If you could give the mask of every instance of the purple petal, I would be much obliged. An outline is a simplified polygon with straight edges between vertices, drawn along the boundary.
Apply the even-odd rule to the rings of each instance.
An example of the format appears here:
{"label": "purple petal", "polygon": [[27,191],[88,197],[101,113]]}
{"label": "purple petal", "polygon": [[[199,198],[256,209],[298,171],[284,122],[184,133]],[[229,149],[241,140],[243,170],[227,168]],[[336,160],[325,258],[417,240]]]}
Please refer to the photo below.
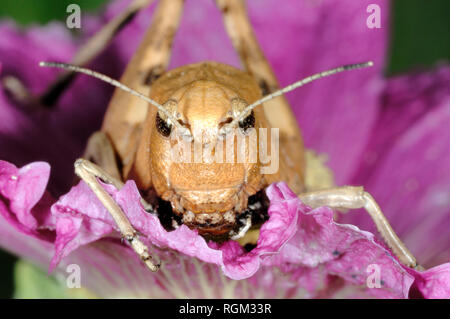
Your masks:
{"label": "purple petal", "polygon": [[[413,279],[392,256],[390,252],[377,242],[372,234],[359,230],[356,226],[339,224],[333,221],[333,211],[325,207],[318,208],[311,211],[301,204],[292,191],[288,198],[292,200],[297,200],[297,204],[302,207],[296,234],[284,245],[279,254],[272,259],[271,264],[290,270],[295,265],[299,267],[324,267],[329,275],[337,276],[348,285],[358,285],[363,286],[366,294],[383,298],[390,297],[400,298],[407,297],[409,289]],[[380,288],[368,288],[366,284],[368,273],[372,268],[380,268]],[[283,190],[284,195],[290,192],[285,184],[281,183],[273,186]],[[275,199],[269,195],[271,202]]]}
{"label": "purple petal", "polygon": [[50,173],[50,166],[44,162],[35,162],[18,169],[12,164],[0,160],[0,197],[2,205],[1,215],[19,230],[27,234],[37,236],[37,231],[42,228],[52,228],[52,221],[49,215],[49,208],[52,202],[51,198],[45,191]]}
{"label": "purple petal", "polygon": [[450,299],[450,263],[446,263],[432,268],[425,271],[420,272],[409,269],[407,269],[410,273],[416,277],[416,279],[412,288],[412,293],[416,290],[420,292],[421,296],[428,299]]}
{"label": "purple petal", "polygon": [[26,230],[18,231],[18,227],[11,222],[11,220],[4,218],[4,212],[8,210],[3,201],[0,201],[0,247],[5,250],[17,256],[31,261],[44,269],[48,268],[49,261],[54,252],[53,244],[47,240],[40,239],[37,237],[28,235]]}
{"label": "purple petal", "polygon": [[[20,104],[12,98],[1,85],[0,90],[0,111],[2,118],[0,125],[0,147],[2,151],[2,159],[21,165],[38,160],[45,160],[52,165],[52,177],[50,181],[50,188],[54,194],[61,194],[70,187],[72,181],[69,177],[73,171],[73,160],[82,153],[88,136],[100,127],[102,115],[106,107],[109,96],[112,90],[110,86],[95,79],[80,76],[61,97],[57,104],[52,108],[47,108]],[[1,77],[12,76],[17,77],[27,88],[36,97],[43,93],[61,71],[48,68],[42,68],[37,65],[41,61],[58,61],[69,62],[78,45],[63,24],[54,23],[43,27],[32,27],[23,32],[11,22],[1,22],[0,27],[0,62],[2,66]],[[104,71],[103,65],[109,61],[105,59],[104,63],[97,63],[96,70]]]}
{"label": "purple petal", "polygon": [[[448,143],[450,136],[448,125],[450,118],[450,68],[445,67],[435,72],[400,77],[390,80],[385,94],[383,112],[374,130],[373,135],[365,152],[365,159],[352,183],[356,185],[363,185],[375,198],[399,235],[422,265],[429,267],[450,261],[450,150]],[[371,221],[365,214],[348,213],[342,221],[358,225],[370,231],[375,230]]]}
{"label": "purple petal", "polygon": [[36,94],[43,91],[49,82],[54,78],[55,70],[44,70],[39,68],[38,63],[43,60],[50,61],[69,61],[76,47],[68,29],[63,24],[53,23],[43,27],[32,27],[22,32],[17,25],[11,21],[2,21],[0,24],[0,60],[3,65],[3,74],[17,76],[27,87],[31,92]]}
{"label": "purple petal", "polygon": [[[8,248],[14,252],[33,259],[41,265],[50,251],[56,250],[50,267],[63,262],[57,271],[61,272],[65,264],[76,263],[83,267],[83,274],[97,281],[85,283],[90,290],[103,296],[111,296],[112,292],[103,290],[117,284],[124,294],[136,295],[136,291],[154,296],[199,296],[224,296],[226,291],[234,296],[335,297],[407,297],[414,280],[413,288],[426,297],[442,297],[447,293],[448,267],[444,266],[419,273],[402,267],[383,246],[377,243],[372,234],[362,231],[354,226],[338,224],[333,221],[333,211],[324,207],[312,210],[302,204],[284,183],[272,184],[266,192],[270,200],[269,219],[261,228],[257,247],[247,253],[235,242],[231,241],[221,245],[209,244],[195,231],[183,226],[172,232],[165,231],[156,217],[145,212],[140,204],[140,198],[134,182],[130,181],[119,191],[108,185],[103,185],[122,208],[145,242],[153,245],[152,250],[163,260],[163,270],[155,274],[150,274],[129,247],[120,243],[113,220],[95,196],[83,182],[79,184],[52,206],[52,217],[38,218],[35,214],[37,206],[46,207],[47,215],[50,207],[42,196],[48,176],[48,164],[35,162],[20,170],[5,162],[0,162],[0,189],[2,197],[9,200],[0,202],[2,216],[14,216],[15,210],[24,211],[22,218],[26,223],[8,217],[0,221],[0,228],[5,230],[5,236],[0,236],[0,244],[5,245],[9,237],[18,238],[17,243]],[[370,268],[375,265],[380,271],[380,288],[370,288],[366,287]],[[44,241],[38,238],[36,231],[53,228],[56,223],[56,239]],[[10,225],[28,230],[27,235],[12,234]],[[260,289],[249,295],[245,288],[249,283]],[[203,284],[205,280],[214,284],[209,289]],[[29,252],[32,246],[37,247],[35,253]],[[31,229],[27,223],[33,226],[38,225],[37,229]],[[232,284],[235,279],[246,280]],[[108,285],[98,284],[108,280]],[[134,282],[129,289],[129,280]],[[149,278],[141,283],[143,277]]]}
{"label": "purple petal", "polygon": [[28,214],[41,198],[45,190],[50,172],[50,167],[47,163],[41,162],[30,164],[18,170],[12,165],[4,161],[0,161],[0,193],[5,197],[10,199],[9,205],[11,210],[15,212],[17,218],[20,223],[29,228],[33,229],[37,228],[37,221],[32,215]]}
{"label": "purple petal", "polygon": [[[85,183],[81,183],[61,198],[52,208],[52,212],[56,219],[56,252],[51,264],[51,270],[59,263],[61,259],[77,248],[100,238],[117,228],[111,216]],[[158,218],[145,212],[139,203],[140,196],[134,182],[129,180],[119,192],[109,187],[108,188],[116,201],[126,213],[133,226],[155,244],[160,247],[168,247],[210,262],[219,263],[221,252],[209,249],[204,239],[194,232],[183,226],[173,232],[166,232],[159,222]]]}
{"label": "purple petal", "polygon": [[[264,268],[278,266],[284,273],[297,273],[308,268],[323,267],[325,274],[339,277],[346,285],[365,285],[368,266],[375,264],[382,269],[381,281],[384,288],[376,290],[366,289],[365,294],[381,297],[407,297],[413,279],[384,248],[375,241],[372,234],[360,231],[355,226],[335,224],[332,219],[333,212],[325,207],[310,212],[283,183],[271,186],[267,191],[271,204],[269,211],[270,218],[261,228],[257,247],[247,253],[236,242],[230,241],[221,245],[209,244],[194,231],[182,226],[171,232],[165,231],[156,217],[145,212],[139,203],[139,194],[134,183],[130,180],[119,192],[108,186],[108,190],[116,201],[122,208],[136,229],[143,235],[143,239],[162,249],[170,248],[184,255],[197,258],[203,262],[215,264],[221,267],[226,277],[236,280],[252,277]],[[56,254],[52,262],[52,267],[72,252],[84,250],[80,247],[106,236],[116,227],[109,214],[84,183],[80,183],[68,194],[62,197],[53,207],[53,213],[57,220]],[[168,266],[173,258],[166,259],[162,255],[163,264]],[[312,294],[318,289],[311,284]],[[306,280],[305,276],[300,276],[302,281]],[[140,262],[135,255],[136,264]],[[57,227],[62,220],[62,227]]]}
{"label": "purple petal", "polygon": [[[274,216],[261,228],[261,238],[257,247],[251,253],[245,254],[242,248],[235,242],[229,242],[219,247],[214,244],[208,245],[205,240],[194,231],[183,225],[174,231],[168,233],[161,225],[158,218],[145,212],[139,203],[140,195],[133,181],[128,181],[119,192],[108,186],[108,190],[116,201],[125,212],[133,226],[153,244],[161,248],[170,248],[191,257],[195,257],[203,261],[220,265],[227,276],[233,279],[241,279],[249,277],[258,270],[260,263],[260,256],[276,252],[294,233],[297,213],[297,203],[293,201],[280,204],[269,211],[270,216]],[[62,258],[81,246],[94,241],[110,233],[116,226],[109,214],[100,202],[84,183],[80,183],[58,201],[52,208],[52,212],[56,219],[56,253],[52,261],[51,270],[60,262]]]}
{"label": "purple petal", "polygon": [[[407,297],[413,279],[384,248],[373,240],[373,235],[360,231],[354,226],[336,224],[332,220],[332,212],[325,208],[309,212],[284,184],[272,185],[267,192],[271,200],[270,219],[262,228],[258,246],[249,253],[245,253],[236,243],[227,243],[219,247],[223,254],[223,258],[211,258],[211,253],[219,251],[204,244],[204,240],[193,231],[183,227],[169,233],[161,229],[157,220],[143,211],[134,195],[123,202],[121,196],[137,194],[133,182],[128,182],[120,192],[111,191],[137,229],[160,248],[170,247],[183,253],[175,254],[157,249],[156,252],[163,261],[163,271],[146,276],[141,271],[145,272],[134,254],[124,257],[122,247],[111,241],[101,240],[94,244],[75,250],[69,257],[70,262],[89,263],[88,272],[92,268],[94,259],[104,275],[113,280],[108,286],[121,284],[116,282],[132,280],[136,290],[151,296],[194,296],[198,297],[225,296],[224,286],[232,290],[234,296],[249,296],[242,286],[250,284],[256,289],[251,297],[257,296],[259,288],[263,296],[346,296]],[[355,288],[360,286],[365,287],[368,274],[367,266],[374,264],[380,266],[382,288]],[[249,277],[246,282],[231,284],[230,279],[243,279]],[[224,277],[210,263],[219,265],[228,279]],[[94,255],[93,247],[102,247],[100,256]],[[153,219],[157,228],[150,231],[147,227]],[[210,284],[209,290],[201,283],[206,279]],[[187,259],[182,257],[185,253],[198,259]],[[280,267],[282,274],[277,275],[274,266]],[[92,214],[102,219],[95,208]],[[97,292],[103,294],[103,289],[92,287]],[[115,257],[110,261],[109,253],[119,257]],[[133,268],[133,275],[126,273]],[[295,215],[301,217],[295,222]],[[120,260],[120,268],[115,264]],[[90,274],[97,278],[99,274]],[[146,285],[147,291],[141,286]]]}
{"label": "purple petal", "polygon": [[34,262],[44,267],[48,265],[49,257],[52,255],[53,249],[51,230],[53,226],[53,222],[50,215],[50,210],[53,200],[45,190],[48,180],[50,167],[47,163],[39,162],[29,164],[19,169],[14,165],[4,161],[0,161],[0,246],[17,255],[30,259]]}

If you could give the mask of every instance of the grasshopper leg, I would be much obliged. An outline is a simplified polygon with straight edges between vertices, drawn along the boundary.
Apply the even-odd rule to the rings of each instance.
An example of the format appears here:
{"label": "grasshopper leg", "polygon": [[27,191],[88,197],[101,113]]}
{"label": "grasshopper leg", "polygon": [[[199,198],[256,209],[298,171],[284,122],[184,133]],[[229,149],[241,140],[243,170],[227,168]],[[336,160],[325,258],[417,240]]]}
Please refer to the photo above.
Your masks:
{"label": "grasshopper leg", "polygon": [[[243,0],[216,0],[217,5],[222,13],[226,30],[239,56],[244,67],[258,82],[262,90],[264,95],[268,94],[279,89],[279,85],[274,73],[261,48],[256,38],[251,24],[248,17],[246,7]],[[288,103],[285,99],[283,103]]]}
{"label": "grasshopper leg", "polygon": [[[279,89],[279,84],[275,75],[257,40],[248,16],[244,0],[215,0],[222,13],[225,26],[228,34],[235,48],[246,71],[254,77],[261,88],[263,96]],[[265,111],[270,113],[269,118],[275,119],[279,126],[273,126],[282,128],[291,136],[296,136],[300,134],[297,123],[287,100],[283,95],[266,103],[269,106],[276,103],[276,107],[265,107]]]}
{"label": "grasshopper leg", "polygon": [[90,188],[112,216],[118,227],[124,239],[128,241],[130,245],[150,270],[154,272],[158,270],[160,266],[159,262],[155,262],[152,257],[148,252],[148,248],[143,242],[139,240],[137,233],[124,213],[117,203],[113,199],[103,188],[97,179],[98,178],[105,182],[113,185],[119,189],[123,186],[123,183],[119,180],[111,176],[101,168],[95,164],[84,159],[79,159],[75,161],[75,172]]}
{"label": "grasshopper leg", "polygon": [[[120,181],[121,177],[118,164],[116,159],[116,155],[113,147],[109,139],[105,133],[100,131],[97,131],[92,134],[89,139],[84,153],[82,157],[95,163],[99,166],[103,168],[109,175]],[[123,184],[119,185],[114,183],[110,183],[116,186],[116,188],[121,188]]]}
{"label": "grasshopper leg", "polygon": [[382,212],[378,204],[370,194],[364,191],[363,187],[344,186],[323,190],[314,191],[305,193],[299,195],[300,200],[309,206],[313,208],[321,206],[328,206],[332,208],[353,209],[364,208],[373,220],[378,230],[387,244],[403,264],[409,267],[417,269],[424,269],[417,263],[416,259],[397,235]]}
{"label": "grasshopper leg", "polygon": [[[165,72],[169,64],[172,48],[172,43],[180,22],[184,4],[184,0],[160,0],[153,15],[151,24],[137,50],[134,54],[121,77],[120,82],[137,91],[149,94],[154,81]],[[147,115],[148,103],[121,90],[116,89],[110,102],[103,122],[102,129],[109,137],[123,167],[123,177],[127,176],[133,165],[140,167],[141,163],[138,159],[134,164],[134,154],[137,150],[138,143],[135,137],[139,135]]]}
{"label": "grasshopper leg", "polygon": [[[94,163],[101,168],[102,175],[98,177],[107,183],[113,185],[118,189],[122,189],[123,185],[122,179],[116,157],[116,153],[110,140],[106,134],[101,131],[97,131],[90,136],[84,153],[82,158]],[[155,213],[152,206],[143,199],[141,197],[141,203],[147,212]]]}
{"label": "grasshopper leg", "polygon": [[[243,0],[216,0],[217,6],[221,10],[226,30],[231,40],[233,45],[239,56],[242,64],[247,72],[254,77],[261,89],[262,95],[267,95],[279,89],[279,85],[275,75],[258,42],[247,14],[245,3]],[[301,133],[291,108],[287,100],[284,96],[280,96],[263,104],[264,111],[271,127],[280,129],[280,170],[281,180],[286,181],[295,192],[299,193],[305,190],[304,183],[305,161]],[[272,181],[272,177],[266,176],[268,183],[277,181],[277,177]]]}

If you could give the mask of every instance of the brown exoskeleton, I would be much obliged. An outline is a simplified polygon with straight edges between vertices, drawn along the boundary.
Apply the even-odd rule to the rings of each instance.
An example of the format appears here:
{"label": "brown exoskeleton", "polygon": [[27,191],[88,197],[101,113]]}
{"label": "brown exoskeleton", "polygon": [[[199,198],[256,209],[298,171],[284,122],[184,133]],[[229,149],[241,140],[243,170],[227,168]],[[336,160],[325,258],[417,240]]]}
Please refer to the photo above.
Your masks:
{"label": "brown exoskeleton", "polygon": [[[348,209],[363,208],[370,214],[382,236],[403,264],[417,268],[416,260],[397,236],[372,197],[361,188],[349,186],[315,190],[305,182],[305,152],[299,129],[289,105],[283,94],[316,79],[346,70],[370,66],[371,62],[346,66],[316,74],[279,91],[277,81],[255,38],[242,0],[216,0],[222,13],[227,31],[241,59],[244,70],[213,62],[194,64],[167,71],[173,37],[178,26],[184,0],[160,0],[153,21],[140,46],[127,67],[120,83],[98,73],[72,65],[42,62],[41,66],[56,66],[97,77],[118,87],[108,107],[101,130],[90,137],[84,158],[75,162],[75,173],[89,185],[114,218],[123,235],[152,271],[158,268],[149,255],[146,247],[139,239],[134,229],[121,209],[101,186],[97,178],[121,188],[124,180],[131,179],[135,181],[145,200],[143,204],[149,211],[169,218],[171,226],[176,227],[181,223],[198,230],[204,237],[215,240],[236,239],[243,236],[256,220],[252,214],[263,215],[259,221],[263,223],[264,189],[273,182],[285,181],[304,203],[312,207],[325,206]],[[174,145],[183,141],[193,150],[195,143],[210,147],[215,154],[233,129],[248,141],[251,128],[261,140],[260,128],[279,128],[279,170],[266,173],[260,169],[265,166],[259,152],[256,161],[250,161],[250,142],[244,146],[244,162],[208,162],[203,158],[192,162],[174,161],[172,150]],[[268,147],[273,154],[277,147],[269,142]],[[118,30],[111,28],[109,36]]]}

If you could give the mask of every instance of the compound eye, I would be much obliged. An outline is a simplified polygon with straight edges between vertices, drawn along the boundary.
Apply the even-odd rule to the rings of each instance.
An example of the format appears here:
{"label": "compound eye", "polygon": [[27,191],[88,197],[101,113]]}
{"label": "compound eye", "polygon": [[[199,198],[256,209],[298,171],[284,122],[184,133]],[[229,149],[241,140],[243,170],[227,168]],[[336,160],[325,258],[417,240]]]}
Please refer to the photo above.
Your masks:
{"label": "compound eye", "polygon": [[156,117],[156,126],[157,130],[161,135],[165,137],[169,137],[172,131],[172,129],[173,127],[163,119],[161,117],[159,114],[159,112],[157,112]]}
{"label": "compound eye", "polygon": [[254,113],[252,110],[251,113],[241,121],[239,123],[239,127],[246,133],[248,129],[256,127],[255,126],[255,118]]}

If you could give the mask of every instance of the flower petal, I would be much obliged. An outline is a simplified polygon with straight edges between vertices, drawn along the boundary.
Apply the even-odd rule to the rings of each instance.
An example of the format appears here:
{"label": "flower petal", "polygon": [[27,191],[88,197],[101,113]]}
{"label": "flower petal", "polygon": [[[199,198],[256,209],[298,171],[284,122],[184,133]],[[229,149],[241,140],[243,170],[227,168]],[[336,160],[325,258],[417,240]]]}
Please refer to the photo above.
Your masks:
{"label": "flower petal", "polygon": [[[2,118],[0,125],[0,147],[2,151],[2,159],[21,165],[38,160],[44,160],[52,164],[52,176],[49,187],[54,194],[58,195],[69,189],[72,181],[66,177],[72,175],[74,159],[83,152],[87,138],[92,132],[100,127],[102,115],[112,90],[110,86],[95,79],[83,76],[76,79],[67,91],[62,95],[57,103],[51,108],[34,105],[23,105],[12,97],[1,84],[0,89],[0,111]],[[32,27],[24,31],[19,31],[19,27],[11,22],[0,22],[0,63],[2,63],[2,79],[8,76],[16,77],[22,82],[34,97],[39,97],[52,83],[61,71],[54,69],[39,67],[38,62],[43,61],[55,61],[70,62],[71,58],[78,46],[77,42],[62,23],[53,23],[43,27]],[[104,63],[96,63],[95,70],[104,71],[104,65],[110,60],[106,59]]]}
{"label": "flower petal", "polygon": [[[313,210],[302,204],[285,183],[272,184],[266,191],[270,200],[269,219],[261,228],[257,246],[249,252],[244,251],[236,242],[230,241],[220,245],[206,242],[196,231],[183,226],[170,233],[164,230],[156,217],[145,212],[140,204],[140,196],[133,181],[128,181],[119,192],[109,185],[103,185],[125,212],[146,243],[155,245],[151,249],[163,260],[163,270],[155,274],[150,274],[130,248],[122,243],[114,231],[116,227],[110,215],[87,186],[81,182],[52,206],[52,218],[32,218],[36,207],[43,204],[41,196],[48,177],[48,165],[44,163],[33,163],[21,169],[5,162],[0,162],[0,194],[9,201],[1,201],[0,210],[3,216],[14,216],[9,209],[24,211],[25,224],[12,218],[2,219],[0,223],[1,233],[0,244],[5,245],[9,237],[18,239],[10,249],[35,260],[42,265],[54,246],[55,252],[51,265],[53,269],[61,261],[60,273],[64,266],[74,262],[82,267],[83,274],[97,281],[84,283],[90,291],[101,296],[112,296],[105,286],[97,284],[107,279],[109,287],[117,286],[113,291],[124,289],[117,296],[143,296],[195,296],[199,297],[231,295],[253,297],[259,296],[278,297],[304,296],[309,297],[407,297],[412,283],[426,297],[438,297],[446,294],[447,266],[419,273],[402,267],[383,246],[377,243],[372,234],[362,231],[354,226],[335,223],[331,209],[323,207]],[[56,226],[56,240],[43,240],[35,234],[43,227],[50,228]],[[369,279],[373,271],[378,272],[379,287],[370,288]],[[11,226],[25,228],[25,234],[11,232]],[[260,289],[249,295],[245,287],[250,284]],[[210,288],[205,282],[215,282]],[[129,288],[131,279],[135,285]],[[233,280],[245,280],[239,284]]]}
{"label": "flower petal", "polygon": [[[119,192],[110,186],[106,186],[111,195],[125,212],[133,226],[153,244],[161,248],[170,248],[191,257],[195,257],[203,261],[220,265],[227,276],[233,279],[241,279],[249,277],[258,270],[260,262],[260,256],[270,253],[274,253],[294,234],[297,211],[296,202],[278,204],[278,208],[268,210],[271,217],[261,229],[261,238],[257,247],[250,254],[245,254],[243,249],[235,242],[228,242],[221,246],[212,244],[208,245],[204,239],[198,235],[197,231],[191,230],[184,225],[173,231],[167,232],[162,226],[158,218],[144,211],[140,204],[140,196],[134,181],[128,181]],[[52,213],[56,220],[56,252],[51,264],[51,270],[60,262],[62,258],[81,246],[94,241],[108,234],[117,227],[108,212],[88,187],[84,183],[80,183],[58,201],[52,208]],[[279,208],[290,208],[287,211]]]}
{"label": "flower petal", "polygon": [[[332,209],[321,207],[311,211],[297,200],[297,205],[303,207],[299,218],[297,231],[293,237],[283,246],[278,255],[273,257],[271,264],[277,265],[286,270],[292,269],[293,265],[312,268],[324,266],[328,275],[333,275],[343,279],[346,285],[355,285],[363,287],[367,294],[373,296],[402,298],[408,296],[408,291],[413,279],[392,256],[393,255],[375,240],[373,234],[359,230],[356,226],[334,223]],[[370,271],[379,271],[379,276],[380,287],[376,289],[366,285]],[[280,183],[271,186],[283,189],[284,194],[291,194],[286,198],[295,199],[296,195],[289,191],[286,184]]]}
{"label": "flower petal", "polygon": [[43,91],[46,87],[47,83],[53,79],[56,72],[52,70],[37,72],[39,68],[38,63],[43,60],[52,61],[69,61],[76,48],[76,46],[67,27],[60,23],[52,23],[42,27],[33,26],[24,31],[20,30],[18,26],[12,21],[2,21],[0,24],[0,60],[3,65],[3,73],[7,75],[13,75],[18,77],[27,87],[31,92],[36,94]]}
{"label": "flower petal", "polygon": [[[374,197],[400,237],[412,251],[422,265],[429,267],[450,261],[450,172],[449,168],[450,158],[450,150],[448,143],[450,136],[448,125],[450,118],[450,67],[444,67],[434,72],[405,76],[390,80],[384,99],[384,108],[365,153],[365,161],[361,164],[358,175],[354,178],[352,184],[363,185]],[[370,231],[374,230],[373,224],[366,214],[349,213],[343,218],[343,222],[355,224]]]}
{"label": "flower petal", "polygon": [[[405,271],[386,249],[375,241],[372,234],[361,231],[354,226],[337,224],[332,220],[333,212],[327,208],[322,208],[312,211],[302,204],[283,182],[269,187],[267,191],[271,204],[269,211],[270,219],[260,228],[260,236],[256,247],[248,253],[234,241],[229,241],[221,245],[206,242],[195,230],[190,230],[184,225],[173,231],[167,232],[156,217],[145,212],[139,203],[140,196],[133,181],[128,181],[119,192],[110,186],[104,185],[115,200],[122,208],[133,225],[141,234],[144,241],[155,245],[165,267],[173,267],[185,256],[197,258],[203,263],[210,263],[221,267],[224,275],[232,280],[240,280],[256,276],[266,268],[278,267],[286,274],[297,274],[302,281],[308,280],[309,268],[320,268],[323,274],[318,277],[336,276],[347,286],[365,286],[369,267],[375,265],[381,269],[381,282],[384,288],[372,290],[368,288],[363,289],[365,294],[381,297],[406,297],[414,278]],[[117,228],[109,214],[84,183],[80,183],[54,205],[52,211],[57,220],[56,254],[52,261],[52,268],[72,252],[80,257],[87,243],[96,242],[103,237],[111,237],[110,232]],[[182,254],[174,259],[173,253],[169,254],[162,251],[168,248]],[[311,286],[310,294],[317,293],[317,287]],[[135,263],[141,263],[135,255]],[[305,275],[298,275],[299,270]],[[193,261],[182,261],[189,264]]]}
{"label": "flower petal", "polygon": [[40,239],[36,236],[31,236],[24,231],[19,231],[11,221],[4,218],[4,211],[8,209],[1,200],[0,202],[0,247],[5,250],[17,256],[31,261],[39,266],[43,269],[47,269],[49,262],[54,250],[53,243],[46,240]]}
{"label": "flower petal", "polygon": [[[12,164],[0,160],[0,192],[1,198],[4,208],[1,213],[8,220],[19,229],[29,234],[31,234],[40,227],[50,227],[51,223],[48,218],[49,211],[37,205],[44,195],[50,173],[50,166],[44,162],[35,162],[18,169]],[[37,221],[45,221],[46,225],[41,224]],[[48,202],[49,198],[45,196],[44,201]]]}
{"label": "flower petal", "polygon": [[39,162],[29,164],[19,169],[12,164],[4,161],[0,161],[0,246],[15,254],[29,259],[43,267],[47,267],[49,258],[53,252],[52,235],[50,230],[53,224],[50,215],[50,207],[54,200],[45,191],[49,175],[49,166],[47,163]]}
{"label": "flower petal", "polygon": [[413,291],[416,289],[421,293],[422,297],[426,298],[435,299],[450,299],[450,263],[446,263],[421,272],[408,269],[407,270],[417,278],[412,289]]}

